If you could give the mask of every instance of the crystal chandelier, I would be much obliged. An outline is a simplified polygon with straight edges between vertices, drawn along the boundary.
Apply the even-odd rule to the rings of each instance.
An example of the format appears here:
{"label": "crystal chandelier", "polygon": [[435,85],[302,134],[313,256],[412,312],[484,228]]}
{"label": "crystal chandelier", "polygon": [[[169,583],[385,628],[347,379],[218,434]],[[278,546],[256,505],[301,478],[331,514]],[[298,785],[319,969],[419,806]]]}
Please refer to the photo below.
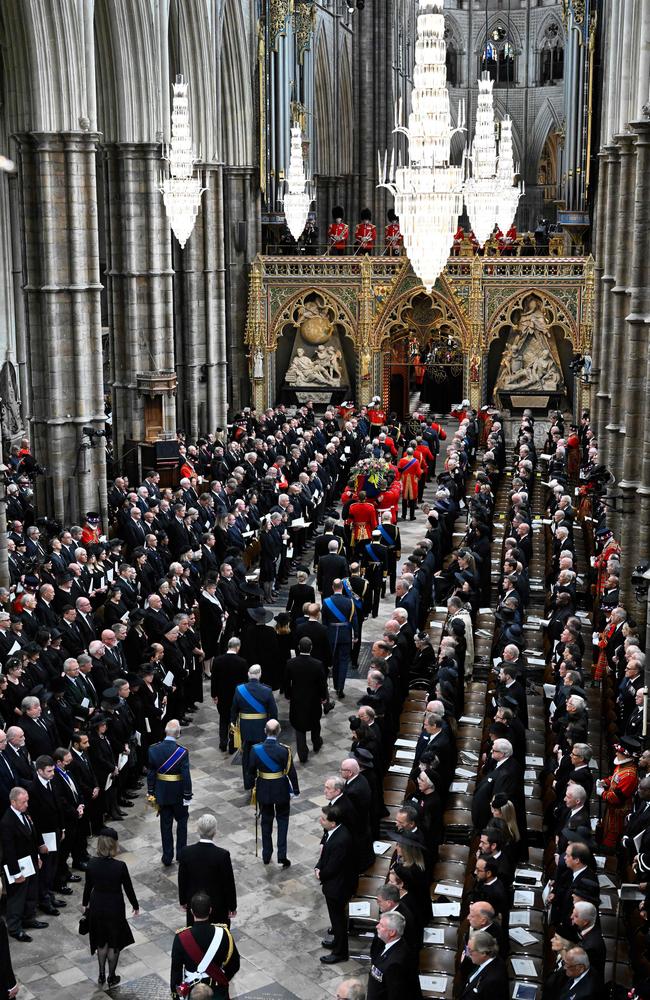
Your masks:
{"label": "crystal chandelier", "polygon": [[290,159],[287,180],[287,191],[284,197],[284,208],[286,223],[294,239],[298,241],[303,232],[307,221],[311,200],[304,171],[301,128],[295,124],[291,129],[291,142]]}
{"label": "crystal chandelier", "polygon": [[497,157],[493,100],[493,82],[488,73],[483,72],[478,83],[478,96],[475,131],[470,157],[473,175],[466,180],[464,190],[464,197],[470,224],[478,242],[482,246],[491,235],[496,223],[498,196]]}
{"label": "crystal chandelier", "polygon": [[514,176],[516,172],[513,157],[512,124],[511,117],[507,114],[501,123],[501,130],[499,146],[499,154],[497,170],[497,191],[496,216],[497,224],[501,231],[505,235],[513,223],[519,200],[524,193],[524,186],[523,182],[519,185],[514,184]]}
{"label": "crystal chandelier", "polygon": [[194,160],[190,130],[189,117],[188,85],[184,80],[183,75],[178,75],[173,86],[173,105],[171,117],[171,138],[167,157],[169,164],[170,176],[163,181],[160,188],[169,222],[182,249],[192,233],[199,210],[202,195],[205,190],[201,185],[200,178],[193,176]]}
{"label": "crystal chandelier", "polygon": [[412,105],[407,128],[399,124],[400,113],[395,131],[406,135],[409,142],[409,163],[403,167],[400,162],[394,169],[394,156],[387,172],[387,157],[379,161],[379,185],[387,188],[393,196],[407,253],[413,268],[427,291],[431,291],[436,280],[447,262],[463,201],[462,167],[449,165],[451,137],[464,128],[464,104],[460,103],[458,128],[454,129],[451,122],[448,90],[446,84],[446,47],[444,36],[443,0],[419,0]]}

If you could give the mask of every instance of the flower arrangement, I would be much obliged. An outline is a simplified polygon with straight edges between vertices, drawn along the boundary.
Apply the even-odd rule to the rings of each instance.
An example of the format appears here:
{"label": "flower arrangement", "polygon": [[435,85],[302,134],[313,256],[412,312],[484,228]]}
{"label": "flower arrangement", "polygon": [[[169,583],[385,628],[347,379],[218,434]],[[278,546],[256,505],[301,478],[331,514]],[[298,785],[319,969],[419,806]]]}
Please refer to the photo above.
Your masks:
{"label": "flower arrangement", "polygon": [[357,494],[364,489],[369,498],[374,498],[388,489],[393,481],[394,473],[388,462],[380,458],[361,459],[351,470],[349,483],[352,490]]}

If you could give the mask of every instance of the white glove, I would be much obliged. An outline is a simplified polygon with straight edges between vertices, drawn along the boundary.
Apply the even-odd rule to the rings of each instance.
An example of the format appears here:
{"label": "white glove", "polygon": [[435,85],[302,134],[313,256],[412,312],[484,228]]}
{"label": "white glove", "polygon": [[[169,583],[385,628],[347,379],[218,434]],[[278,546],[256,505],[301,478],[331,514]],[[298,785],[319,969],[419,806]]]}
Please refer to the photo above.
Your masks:
{"label": "white glove", "polygon": [[189,807],[190,805],[190,800],[183,799],[183,806],[185,807]]}

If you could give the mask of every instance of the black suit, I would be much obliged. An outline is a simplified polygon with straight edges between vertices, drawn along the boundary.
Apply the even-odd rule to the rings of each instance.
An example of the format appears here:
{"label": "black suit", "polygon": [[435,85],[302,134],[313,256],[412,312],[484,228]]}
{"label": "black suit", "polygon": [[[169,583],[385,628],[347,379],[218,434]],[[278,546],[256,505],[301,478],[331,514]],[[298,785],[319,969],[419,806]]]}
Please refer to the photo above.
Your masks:
{"label": "black suit", "polygon": [[297,626],[296,631],[296,644],[302,637],[307,637],[311,639],[312,643],[312,656],[323,663],[326,671],[329,671],[331,664],[331,649],[327,634],[327,630],[325,626],[319,622],[314,620],[308,619]]}
{"label": "black suit", "polygon": [[344,556],[331,553],[329,553],[319,559],[317,570],[317,586],[324,599],[333,594],[333,581],[338,578],[343,578],[348,575],[349,569],[347,560]]}
{"label": "black suit", "polygon": [[42,755],[51,755],[59,744],[58,740],[41,715],[39,721],[24,715],[21,721],[21,727],[24,733],[27,748],[33,760]]}
{"label": "black suit", "polygon": [[21,785],[32,782],[35,776],[34,768],[30,762],[27,748],[25,747],[18,753],[8,744],[4,751],[4,755],[18,779],[15,783]]}
{"label": "black suit", "polygon": [[236,653],[229,652],[214,658],[212,663],[211,680],[211,696],[219,699],[217,704],[219,715],[219,743],[221,749],[226,749],[228,741],[232,703],[236,687],[247,682],[249,664],[244,658]]}
{"label": "black suit", "polygon": [[18,859],[30,855],[36,873],[21,883],[7,886],[7,907],[6,916],[9,933],[14,934],[19,933],[23,928],[23,922],[34,918],[38,893],[38,847],[42,842],[36,831],[34,824],[29,820],[27,826],[10,807],[0,821],[0,841],[2,845],[3,862],[10,874],[16,876],[19,872]]}
{"label": "black suit", "polygon": [[320,857],[316,865],[319,875],[322,890],[327,906],[332,929],[333,942],[332,953],[344,959],[348,957],[347,917],[346,907],[356,887],[357,881],[356,867],[354,863],[355,856],[352,839],[349,830],[342,824],[323,838]]}
{"label": "black suit", "polygon": [[523,772],[520,764],[511,757],[489,772],[478,785],[473,796],[471,810],[474,829],[481,831],[487,825],[491,816],[490,803],[495,794],[503,792],[513,804],[517,812],[517,819],[521,829],[526,829],[523,793]]}
{"label": "black suit", "polygon": [[179,856],[178,882],[179,904],[187,906],[188,926],[194,922],[189,905],[194,894],[200,891],[206,892],[212,901],[209,922],[230,924],[230,914],[237,911],[237,899],[235,883],[230,853],[212,843],[199,842],[182,849]]}
{"label": "black suit", "polygon": [[477,968],[474,968],[459,995],[459,1000],[478,1000],[484,998],[491,1000],[508,1000],[510,995],[507,969],[503,960],[497,957],[482,966],[481,970],[471,982],[469,980]]}
{"label": "black suit", "polygon": [[39,874],[39,898],[42,904],[52,906],[53,892],[57,874],[58,857],[61,846],[61,832],[64,826],[64,810],[53,780],[49,782],[49,788],[46,788],[37,775],[29,790],[29,813],[33,820],[37,832],[41,837],[45,833],[56,833],[57,852],[49,852],[42,857],[42,867]]}
{"label": "black suit", "polygon": [[17,773],[12,764],[6,752],[0,754],[0,818],[9,806],[9,793],[19,782]]}
{"label": "black suit", "polygon": [[322,743],[320,735],[321,703],[328,700],[327,674],[321,661],[308,654],[300,654],[287,662],[284,685],[285,695],[290,702],[290,722],[296,732],[297,747],[299,758],[303,763],[307,760],[308,752],[306,733],[310,731],[314,751],[319,750]]}
{"label": "black suit", "polygon": [[592,1000],[599,995],[599,986],[591,968],[578,983],[574,985],[574,979],[568,979],[565,985],[560,991],[558,995],[558,1000]]}
{"label": "black suit", "polygon": [[371,964],[367,989],[367,1000],[421,1000],[422,996],[419,982],[417,957],[411,953],[405,941],[401,939],[392,945],[387,952],[383,955],[384,945],[377,937],[371,950]]}

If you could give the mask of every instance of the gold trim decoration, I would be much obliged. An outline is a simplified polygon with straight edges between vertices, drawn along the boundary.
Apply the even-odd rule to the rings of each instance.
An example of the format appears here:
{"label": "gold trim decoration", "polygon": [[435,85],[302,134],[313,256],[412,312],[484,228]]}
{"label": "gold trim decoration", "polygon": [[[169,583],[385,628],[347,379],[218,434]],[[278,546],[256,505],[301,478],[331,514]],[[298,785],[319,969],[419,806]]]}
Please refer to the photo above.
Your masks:
{"label": "gold trim decoration", "polygon": [[296,44],[299,63],[303,64],[305,52],[310,48],[312,36],[315,30],[316,22],[316,5],[314,0],[293,0],[293,10],[292,15],[293,27],[296,37]]}
{"label": "gold trim decoration", "polygon": [[290,12],[290,0],[269,0],[269,43],[272,50],[277,50],[278,37],[286,32],[286,22]]}

